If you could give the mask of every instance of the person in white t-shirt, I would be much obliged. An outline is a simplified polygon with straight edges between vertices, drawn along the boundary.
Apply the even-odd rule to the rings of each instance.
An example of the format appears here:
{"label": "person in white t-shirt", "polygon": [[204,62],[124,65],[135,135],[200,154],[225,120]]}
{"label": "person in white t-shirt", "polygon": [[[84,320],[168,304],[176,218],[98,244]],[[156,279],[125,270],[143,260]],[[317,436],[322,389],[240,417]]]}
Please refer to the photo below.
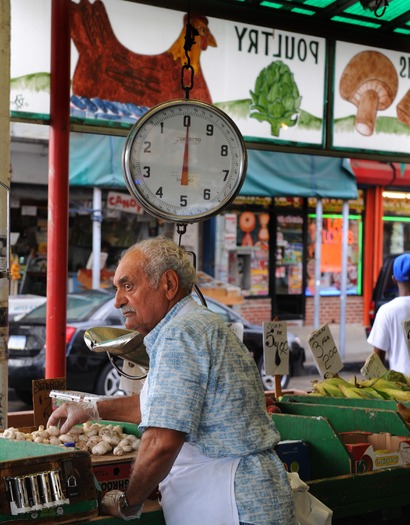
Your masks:
{"label": "person in white t-shirt", "polygon": [[393,265],[393,280],[397,283],[398,287],[399,296],[380,307],[376,315],[372,329],[367,340],[374,348],[374,352],[379,356],[384,364],[388,359],[389,369],[410,375],[410,358],[405,335],[404,330],[402,325],[403,321],[410,319],[410,254],[403,254],[396,258]]}

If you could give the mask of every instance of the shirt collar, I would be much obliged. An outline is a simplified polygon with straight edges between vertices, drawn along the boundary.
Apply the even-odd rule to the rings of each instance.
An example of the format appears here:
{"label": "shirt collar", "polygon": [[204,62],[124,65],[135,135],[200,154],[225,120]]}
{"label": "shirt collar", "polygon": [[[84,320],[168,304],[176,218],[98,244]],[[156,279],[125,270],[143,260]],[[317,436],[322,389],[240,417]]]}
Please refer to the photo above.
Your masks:
{"label": "shirt collar", "polygon": [[194,301],[190,295],[188,295],[180,300],[164,317],[144,338],[144,343],[147,349],[147,353],[150,354],[150,348],[154,345],[157,338],[162,328],[172,319],[178,315],[181,311],[190,301]]}

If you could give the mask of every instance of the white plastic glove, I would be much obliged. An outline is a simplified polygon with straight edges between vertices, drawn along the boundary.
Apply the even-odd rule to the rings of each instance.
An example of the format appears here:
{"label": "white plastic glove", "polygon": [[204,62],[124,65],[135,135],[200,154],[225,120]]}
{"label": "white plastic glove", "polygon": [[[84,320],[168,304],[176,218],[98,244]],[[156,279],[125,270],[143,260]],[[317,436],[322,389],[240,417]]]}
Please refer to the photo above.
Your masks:
{"label": "white plastic glove", "polygon": [[74,425],[84,423],[90,420],[99,421],[100,419],[96,403],[90,402],[85,403],[81,402],[66,402],[55,410],[54,410],[47,423],[47,427],[52,426],[58,426],[61,422],[60,433],[63,434],[69,432]]}
{"label": "white plastic glove", "polygon": [[127,507],[123,512],[120,506],[120,500],[124,493],[118,490],[113,490],[106,493],[103,498],[101,504],[101,509],[102,513],[117,517],[127,521],[140,518],[142,512],[143,504],[135,506],[131,506]]}

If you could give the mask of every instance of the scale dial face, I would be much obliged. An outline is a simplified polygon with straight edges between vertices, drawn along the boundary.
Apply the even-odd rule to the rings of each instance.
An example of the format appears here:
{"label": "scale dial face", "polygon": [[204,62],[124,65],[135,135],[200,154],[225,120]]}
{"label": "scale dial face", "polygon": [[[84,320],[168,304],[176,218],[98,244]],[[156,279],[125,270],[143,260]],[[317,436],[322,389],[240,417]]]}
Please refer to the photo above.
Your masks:
{"label": "scale dial face", "polygon": [[232,119],[219,109],[209,104],[194,100],[183,99],[166,102],[154,107],[138,120],[129,133],[123,151],[123,169],[125,181],[130,192],[149,213],[159,218],[175,222],[190,223],[205,219],[216,214],[230,203],[239,192],[246,174],[247,158],[245,145],[241,133]]}

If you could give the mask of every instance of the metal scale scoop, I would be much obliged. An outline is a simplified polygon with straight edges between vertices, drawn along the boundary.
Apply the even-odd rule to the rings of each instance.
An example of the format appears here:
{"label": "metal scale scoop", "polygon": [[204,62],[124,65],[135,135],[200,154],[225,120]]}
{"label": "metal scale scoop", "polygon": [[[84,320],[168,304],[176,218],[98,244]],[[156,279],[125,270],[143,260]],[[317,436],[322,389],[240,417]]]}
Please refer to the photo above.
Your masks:
{"label": "metal scale scoop", "polygon": [[[143,337],[138,331],[128,330],[120,328],[110,327],[95,327],[86,331],[84,335],[84,340],[89,349],[94,352],[106,352],[112,364],[121,375],[133,380],[139,380],[145,378],[147,374],[149,366],[149,358],[143,341]],[[138,376],[131,376],[122,371],[114,362],[112,355],[116,356],[135,364],[141,369],[142,375]]]}

